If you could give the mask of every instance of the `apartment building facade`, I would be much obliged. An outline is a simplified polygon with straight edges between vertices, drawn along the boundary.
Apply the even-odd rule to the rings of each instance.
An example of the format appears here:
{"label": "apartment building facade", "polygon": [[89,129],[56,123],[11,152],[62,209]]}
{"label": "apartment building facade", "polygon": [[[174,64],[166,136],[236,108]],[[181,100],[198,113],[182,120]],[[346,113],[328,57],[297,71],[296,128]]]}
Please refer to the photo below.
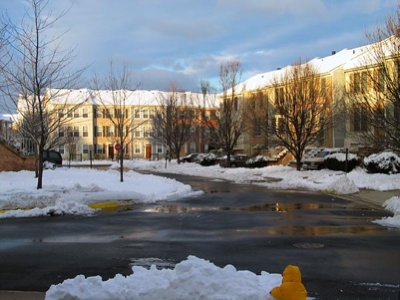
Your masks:
{"label": "apartment building facade", "polygon": [[[309,146],[336,148],[350,148],[355,151],[370,146],[370,141],[362,138],[361,132],[367,130],[375,130],[367,124],[367,119],[363,114],[362,105],[359,111],[353,111],[349,109],[354,94],[363,94],[363,98],[368,93],[377,99],[376,92],[384,87],[377,87],[376,81],[372,82],[366,72],[375,72],[376,66],[369,60],[365,59],[373,48],[371,44],[353,49],[345,49],[339,52],[334,51],[328,56],[321,58],[316,58],[308,62],[314,66],[317,71],[317,76],[321,90],[321,97],[325,97],[331,104],[331,117],[338,119],[333,121],[334,126],[327,128],[322,136],[314,144]],[[237,95],[242,103],[250,102],[253,107],[262,104],[266,111],[262,112],[268,122],[275,123],[279,128],[279,115],[274,114],[274,104],[279,96],[277,81],[292,66],[288,66],[273,71],[253,76],[236,87]],[[236,148],[238,152],[254,155],[259,152],[268,156],[269,149],[279,146],[279,142],[275,139],[273,134],[269,134],[258,129],[256,125],[251,124],[257,116],[249,119],[249,123],[238,142]],[[262,111],[260,105],[256,112]]]}
{"label": "apartment building facade", "polygon": [[[163,159],[167,153],[167,145],[153,137],[153,119],[156,113],[160,108],[160,104],[171,96],[169,92],[155,91],[124,91],[124,98],[118,98],[112,95],[117,91],[97,91],[86,89],[60,91],[53,89],[46,92],[50,100],[48,104],[50,110],[57,111],[58,117],[65,119],[52,139],[57,141],[54,148],[60,152],[65,160],[82,161],[93,159],[117,159],[119,155],[124,155],[125,159],[141,158],[146,159]],[[181,152],[181,156],[193,152],[202,152],[208,150],[209,141],[205,133],[206,129],[198,121],[191,130],[191,135]],[[190,92],[180,92],[176,95],[185,99],[195,109],[199,109],[204,102],[204,95]],[[122,146],[119,132],[122,128],[123,134]],[[208,95],[208,99],[216,96]]]}

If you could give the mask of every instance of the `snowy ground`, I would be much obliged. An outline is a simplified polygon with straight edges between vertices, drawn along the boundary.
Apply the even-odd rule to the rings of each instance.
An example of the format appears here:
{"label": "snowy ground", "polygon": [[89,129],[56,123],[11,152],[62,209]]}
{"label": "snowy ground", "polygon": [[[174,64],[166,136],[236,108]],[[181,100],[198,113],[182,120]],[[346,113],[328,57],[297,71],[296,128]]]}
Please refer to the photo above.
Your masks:
{"label": "snowy ground", "polygon": [[[101,170],[85,168],[58,168],[54,170],[44,170],[43,189],[37,190],[33,172],[0,172],[0,218],[39,216],[53,214],[92,214],[97,212],[87,205],[107,201],[130,200],[134,202],[153,202],[197,195],[202,192],[195,192],[188,186],[171,179],[156,176],[140,174],[132,170],[124,173],[124,182],[120,182],[118,170],[111,169],[119,166],[114,162],[110,170]],[[238,271],[231,264],[221,269],[210,262],[190,255],[187,260],[181,262],[172,269],[166,268],[159,270],[154,266],[149,269],[138,266],[132,266],[133,274],[129,276],[118,275],[114,278],[103,282],[100,276],[86,278],[82,275],[66,280],[60,284],[51,286],[46,295],[46,299],[108,299],[234,299],[270,299],[269,292],[272,287],[280,284],[282,275],[263,272],[259,276],[249,271]],[[363,188],[373,189],[382,191],[400,189],[400,175],[367,174],[360,168],[346,175],[342,173],[328,170],[299,172],[289,167],[276,166],[259,169],[224,169],[217,166],[205,167],[195,164],[178,164],[173,161],[165,169],[165,161],[155,161],[136,160],[123,162],[125,166],[131,169],[202,176],[239,182],[251,182],[268,188],[321,190],[339,194],[352,194]],[[400,197],[393,197],[385,202],[384,207],[392,212],[395,216],[375,221],[383,226],[400,227]]]}

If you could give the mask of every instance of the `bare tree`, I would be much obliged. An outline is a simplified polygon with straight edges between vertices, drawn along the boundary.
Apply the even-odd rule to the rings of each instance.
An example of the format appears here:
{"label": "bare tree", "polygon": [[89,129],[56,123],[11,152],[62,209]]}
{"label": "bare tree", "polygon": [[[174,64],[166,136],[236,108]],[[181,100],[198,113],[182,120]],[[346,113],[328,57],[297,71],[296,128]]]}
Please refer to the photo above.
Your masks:
{"label": "bare tree", "polygon": [[191,130],[193,126],[197,126],[197,110],[191,100],[186,98],[186,94],[178,92],[178,88],[176,83],[172,82],[170,86],[170,90],[166,99],[159,99],[159,107],[153,119],[153,131],[152,135],[154,139],[164,144],[174,157],[176,157],[180,164],[180,154],[183,147],[189,140],[191,136]]}
{"label": "bare tree", "polygon": [[[7,41],[5,48],[5,54],[1,62],[1,69],[3,80],[2,89],[3,95],[12,101],[20,116],[26,123],[25,130],[30,129],[26,133],[36,143],[37,153],[37,189],[42,188],[43,165],[43,152],[52,134],[57,132],[65,118],[60,117],[59,111],[66,103],[60,103],[57,109],[52,109],[50,104],[54,98],[62,95],[55,93],[47,93],[46,90],[51,87],[57,88],[61,91],[74,85],[84,69],[72,73],[67,70],[74,58],[72,50],[61,50],[62,35],[51,37],[51,32],[56,22],[66,15],[67,10],[56,16],[52,16],[46,10],[49,0],[26,0],[27,8],[20,24],[15,24],[7,14],[2,16],[2,22],[5,27],[5,37]],[[66,99],[64,96],[58,99]]]}
{"label": "bare tree", "polygon": [[67,161],[68,159],[68,167],[72,166],[71,165],[71,162],[74,158],[76,154],[77,143],[77,139],[79,139],[74,136],[74,132],[70,126],[68,126],[67,129],[65,140],[65,145],[68,152]]}
{"label": "bare tree", "polygon": [[284,69],[279,77],[274,77],[272,86],[275,94],[271,117],[268,121],[262,119],[258,125],[259,127],[266,132],[273,135],[279,142],[283,146],[295,157],[297,170],[300,170],[302,157],[305,147],[313,144],[323,137],[329,128],[331,128],[333,120],[332,113],[333,109],[331,96],[322,83],[322,79],[318,76],[318,70],[309,62],[299,61]]}
{"label": "bare tree", "polygon": [[241,80],[242,70],[241,60],[233,59],[221,63],[219,70],[219,78],[222,91],[222,95],[218,105],[213,105],[213,111],[210,117],[204,116],[203,120],[205,120],[206,124],[210,131],[210,139],[216,146],[223,149],[227,156],[228,165],[230,165],[231,156],[239,138],[245,130],[246,120],[243,106],[239,100],[239,96],[236,89]]}
{"label": "bare tree", "polygon": [[119,71],[114,65],[113,61],[110,61],[108,75],[101,81],[97,75],[95,75],[93,80],[94,86],[94,92],[95,97],[100,103],[100,109],[104,111],[103,116],[109,119],[110,123],[115,127],[115,138],[120,149],[118,155],[120,174],[120,180],[122,183],[124,179],[123,177],[124,155],[127,145],[132,142],[130,138],[131,134],[140,124],[135,122],[135,114],[131,113],[129,108],[135,105],[137,109],[140,105],[140,102],[134,103],[130,102],[135,98],[138,102],[141,97],[134,97],[134,93],[140,85],[140,83],[133,83],[132,79],[132,75],[126,63],[123,64],[121,69]]}
{"label": "bare tree", "polygon": [[378,24],[374,29],[366,33],[366,37],[370,44],[366,52],[359,60],[358,70],[350,74],[350,83],[347,90],[349,102],[350,120],[350,130],[352,139],[359,140],[360,143],[370,146],[373,150],[377,151],[389,148],[400,151],[400,39],[400,1],[397,10],[393,15],[389,15],[382,24]]}

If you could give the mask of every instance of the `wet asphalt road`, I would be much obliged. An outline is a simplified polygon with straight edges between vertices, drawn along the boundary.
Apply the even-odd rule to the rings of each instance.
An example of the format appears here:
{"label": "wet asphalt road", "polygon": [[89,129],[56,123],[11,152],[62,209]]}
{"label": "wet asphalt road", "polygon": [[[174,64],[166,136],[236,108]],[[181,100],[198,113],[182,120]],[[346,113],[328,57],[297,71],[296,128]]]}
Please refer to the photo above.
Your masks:
{"label": "wet asphalt road", "polygon": [[118,274],[131,275],[131,264],[140,264],[143,258],[159,258],[164,265],[172,266],[192,255],[209,260],[219,266],[232,264],[239,270],[249,270],[258,274],[262,271],[280,274],[287,264],[294,264],[300,267],[305,285],[311,296],[322,299],[398,299],[398,285],[400,281],[400,231],[380,226],[370,222],[391,214],[374,207],[325,194],[302,191],[274,191],[255,186],[177,175],[167,175],[206,192],[203,196],[148,205],[139,205],[130,210],[120,212],[102,213],[92,217],[68,216],[0,220],[0,290],[20,290],[45,291],[52,285],[80,274],[88,276],[101,275],[105,280]]}

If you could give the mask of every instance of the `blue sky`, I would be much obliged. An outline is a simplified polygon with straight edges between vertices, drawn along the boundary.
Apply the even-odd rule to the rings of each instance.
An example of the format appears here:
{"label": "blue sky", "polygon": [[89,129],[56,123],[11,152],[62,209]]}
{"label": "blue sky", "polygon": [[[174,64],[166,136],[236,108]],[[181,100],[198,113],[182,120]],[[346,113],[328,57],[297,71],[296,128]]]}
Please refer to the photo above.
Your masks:
{"label": "blue sky", "polygon": [[[300,58],[305,59],[328,56],[331,52],[360,46],[368,43],[365,37],[365,30],[370,30],[379,23],[389,14],[395,14],[398,0],[185,0],[49,0],[54,15],[72,5],[67,15],[62,18],[51,32],[55,34],[69,29],[63,44],[65,48],[76,47],[76,58],[70,68],[77,69],[85,65],[91,65],[85,73],[85,79],[90,79],[95,71],[100,75],[105,75],[111,59],[118,66],[126,62],[132,71],[134,80],[142,83],[141,89],[168,90],[171,81],[175,81],[181,89],[199,92],[201,80],[210,80],[218,90],[218,69],[221,62],[235,57],[242,61],[243,69],[243,80],[259,73],[263,73],[292,63]],[[17,22],[21,19],[24,12],[25,0],[0,0],[0,8],[3,13],[6,9],[10,16]]]}

